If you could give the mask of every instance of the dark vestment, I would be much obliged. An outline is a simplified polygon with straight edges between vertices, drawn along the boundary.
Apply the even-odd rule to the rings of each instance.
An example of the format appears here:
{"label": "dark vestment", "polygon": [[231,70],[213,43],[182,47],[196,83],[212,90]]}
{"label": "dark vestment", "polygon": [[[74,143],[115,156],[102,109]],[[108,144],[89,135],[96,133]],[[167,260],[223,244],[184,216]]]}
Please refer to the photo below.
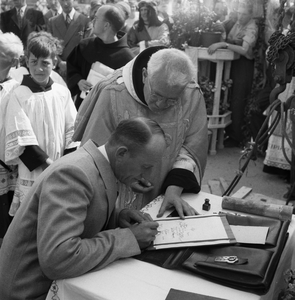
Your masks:
{"label": "dark vestment", "polygon": [[81,92],[78,86],[78,82],[82,79],[87,79],[92,64],[98,61],[115,70],[120,68],[132,59],[134,55],[127,44],[126,34],[120,31],[118,34],[119,40],[110,44],[105,44],[101,39],[97,37],[85,39],[80,42],[78,46],[75,47],[67,59],[67,84],[72,96],[78,95],[75,103],[77,108],[78,109],[83,99],[79,97]]}

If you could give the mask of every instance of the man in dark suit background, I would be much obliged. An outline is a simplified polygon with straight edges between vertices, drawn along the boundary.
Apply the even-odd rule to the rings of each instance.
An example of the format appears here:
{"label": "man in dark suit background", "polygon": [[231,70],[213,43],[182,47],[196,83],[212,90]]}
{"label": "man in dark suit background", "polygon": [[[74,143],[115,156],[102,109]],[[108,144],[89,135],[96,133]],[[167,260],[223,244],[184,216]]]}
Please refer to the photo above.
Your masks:
{"label": "man in dark suit background", "polygon": [[23,43],[24,47],[26,46],[27,38],[30,33],[34,31],[40,31],[45,29],[45,23],[44,18],[42,12],[32,8],[28,8],[27,3],[26,5],[26,0],[13,0],[14,8],[5,12],[1,13],[0,18],[0,28],[3,33],[9,32],[13,32],[15,34],[20,38]]}
{"label": "man in dark suit background", "polygon": [[49,19],[58,15],[62,13],[62,9],[58,0],[47,0],[47,6],[49,10],[44,14],[44,21],[45,19],[46,28],[48,27],[48,23]]}
{"label": "man in dark suit background", "polygon": [[61,6],[63,11],[60,15],[54,17],[49,19],[47,31],[51,33],[55,37],[63,41],[62,45],[64,48],[62,53],[60,56],[60,60],[58,63],[57,70],[60,75],[66,80],[66,60],[68,56],[71,52],[79,43],[82,39],[88,37],[90,33],[92,27],[90,19],[85,16],[74,9],[73,5],[74,0],[59,0]]}

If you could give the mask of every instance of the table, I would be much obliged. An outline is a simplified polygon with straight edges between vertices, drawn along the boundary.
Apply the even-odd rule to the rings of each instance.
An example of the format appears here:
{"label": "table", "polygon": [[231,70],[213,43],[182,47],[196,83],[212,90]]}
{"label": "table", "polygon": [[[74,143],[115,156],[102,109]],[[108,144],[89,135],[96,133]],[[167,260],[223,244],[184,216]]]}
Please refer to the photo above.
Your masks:
{"label": "table", "polygon": [[[215,85],[216,91],[214,94],[214,98],[213,111],[212,116],[209,116],[208,127],[212,131],[211,144],[210,142],[209,154],[214,155],[217,153],[216,148],[217,136],[218,138],[218,143],[217,148],[222,149],[223,148],[224,128],[228,126],[231,122],[230,116],[231,112],[229,112],[224,115],[219,115],[220,100],[221,92],[222,81],[230,78],[231,61],[238,59],[240,55],[230,50],[226,49],[219,49],[211,55],[207,53],[207,48],[199,47],[193,47],[189,46],[184,50],[192,60],[197,68],[199,60],[208,60],[216,63],[216,68]],[[228,91],[225,91],[224,104],[227,101]]]}
{"label": "table", "polygon": [[[282,274],[289,268],[295,266],[295,256],[293,252],[295,248],[295,218],[294,215],[289,227],[289,237],[281,258],[272,284],[269,291],[266,295],[261,296],[227,287],[209,281],[194,274],[191,274],[184,271],[166,269],[131,258],[119,260],[111,264],[104,269],[75,278],[60,280],[53,284],[46,300],[58,299],[61,300],[92,300],[96,299],[107,300],[164,300],[171,288],[231,300],[275,300],[281,289],[285,286],[284,279]],[[203,192],[201,192],[197,195],[193,194],[187,194],[184,198],[186,201],[201,213],[206,214],[221,211],[221,197]],[[210,212],[202,211],[201,208],[205,198],[210,198],[211,208]],[[154,218],[159,206],[159,202],[155,202],[147,209]],[[166,212],[166,216],[171,212]]]}

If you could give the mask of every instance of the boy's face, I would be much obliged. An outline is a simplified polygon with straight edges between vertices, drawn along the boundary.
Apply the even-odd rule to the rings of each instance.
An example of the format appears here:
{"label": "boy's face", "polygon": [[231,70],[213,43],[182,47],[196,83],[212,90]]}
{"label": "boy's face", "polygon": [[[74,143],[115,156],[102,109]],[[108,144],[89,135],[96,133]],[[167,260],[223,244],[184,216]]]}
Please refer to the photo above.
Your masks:
{"label": "boy's face", "polygon": [[42,57],[37,58],[34,54],[30,53],[29,57],[27,59],[27,65],[29,69],[31,75],[34,80],[35,81],[42,86],[46,86],[48,82],[51,73],[54,66],[54,64],[53,60],[50,56],[46,58]]}

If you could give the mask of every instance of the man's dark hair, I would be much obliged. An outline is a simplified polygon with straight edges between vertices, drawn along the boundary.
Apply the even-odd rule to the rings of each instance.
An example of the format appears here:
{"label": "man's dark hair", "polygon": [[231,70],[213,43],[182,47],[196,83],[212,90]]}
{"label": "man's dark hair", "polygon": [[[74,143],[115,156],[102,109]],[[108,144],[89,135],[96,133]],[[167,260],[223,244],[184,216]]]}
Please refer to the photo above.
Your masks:
{"label": "man's dark hair", "polygon": [[124,26],[125,20],[122,9],[121,9],[114,4],[115,5],[108,5],[109,7],[107,11],[105,13],[104,17],[110,24],[114,32],[116,32],[116,33]]}
{"label": "man's dark hair", "polygon": [[134,153],[140,151],[140,149],[146,146],[150,141],[154,135],[162,135],[165,139],[165,134],[164,132],[157,122],[154,121],[147,118],[132,118],[121,121],[118,125],[116,129],[112,134],[109,140],[109,144],[112,145],[117,144],[121,144],[127,147],[129,151]]}

